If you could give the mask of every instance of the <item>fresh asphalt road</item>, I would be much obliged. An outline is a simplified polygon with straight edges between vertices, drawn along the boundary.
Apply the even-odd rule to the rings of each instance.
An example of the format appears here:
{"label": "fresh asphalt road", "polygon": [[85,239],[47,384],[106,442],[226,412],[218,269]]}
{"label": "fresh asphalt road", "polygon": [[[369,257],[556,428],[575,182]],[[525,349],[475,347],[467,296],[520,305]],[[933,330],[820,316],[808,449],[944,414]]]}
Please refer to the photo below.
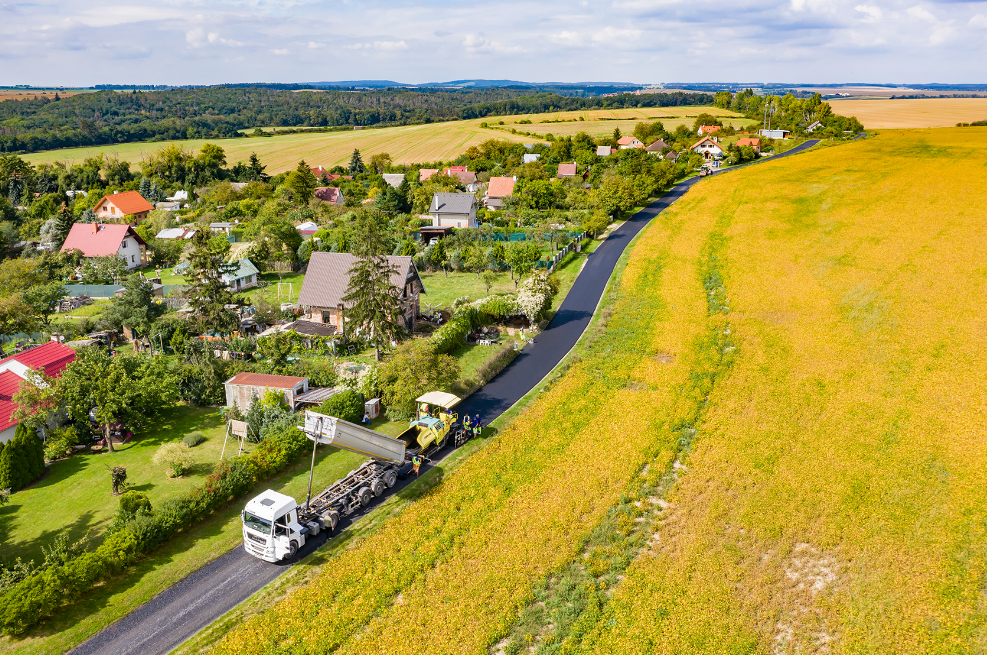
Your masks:
{"label": "fresh asphalt road", "polygon": [[[169,652],[282,574],[287,568],[325,543],[329,534],[323,533],[304,546],[292,562],[273,564],[256,559],[237,547],[201,568],[71,651],[72,655],[155,655]],[[573,347],[589,324],[619,258],[634,236],[657,215],[686,193],[701,178],[693,177],[674,186],[664,196],[624,222],[591,254],[552,321],[498,376],[459,405],[461,413],[479,414],[484,425],[511,407],[545,377]],[[341,520],[336,535],[392,495],[414,481],[410,477],[397,483],[390,493],[374,501],[365,509]],[[795,154],[814,146],[819,141],[809,141],[771,159]],[[423,472],[440,463],[450,450],[445,448],[423,466]]]}

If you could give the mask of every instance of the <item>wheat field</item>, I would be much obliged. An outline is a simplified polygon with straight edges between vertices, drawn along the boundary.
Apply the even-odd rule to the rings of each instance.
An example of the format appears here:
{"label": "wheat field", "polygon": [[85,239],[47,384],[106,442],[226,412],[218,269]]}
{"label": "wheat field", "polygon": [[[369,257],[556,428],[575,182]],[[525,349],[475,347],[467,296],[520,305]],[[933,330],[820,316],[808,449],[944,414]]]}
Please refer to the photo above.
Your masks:
{"label": "wheat field", "polygon": [[868,129],[930,128],[941,127],[952,127],[959,123],[971,123],[977,121],[987,120],[987,98],[923,98],[913,99],[840,100],[830,103],[834,113],[845,116],[855,116]]}
{"label": "wheat field", "polygon": [[[255,151],[271,174],[293,169],[302,158],[313,167],[321,165],[327,168],[348,163],[354,149],[360,149],[365,161],[375,154],[387,152],[398,165],[453,160],[469,148],[490,139],[501,139],[528,144],[538,138],[509,133],[510,127],[542,135],[551,132],[561,135],[584,131],[594,136],[610,135],[616,127],[629,134],[640,120],[662,120],[668,130],[680,124],[692,125],[696,115],[703,112],[724,116],[737,116],[732,112],[710,107],[669,107],[519,115],[386,128],[331,132],[297,133],[264,138],[216,139],[124,144],[108,146],[55,150],[25,155],[24,159],[34,164],[57,161],[78,163],[99,153],[137,163],[148,154],[170,143],[177,143],[197,152],[204,143],[214,143],[224,148],[229,164],[245,160]],[[585,121],[556,124],[538,124],[542,120],[570,119],[584,116]],[[493,124],[501,120],[505,121],[504,129],[481,128],[481,123]],[[531,125],[517,125],[518,120],[533,120]]]}

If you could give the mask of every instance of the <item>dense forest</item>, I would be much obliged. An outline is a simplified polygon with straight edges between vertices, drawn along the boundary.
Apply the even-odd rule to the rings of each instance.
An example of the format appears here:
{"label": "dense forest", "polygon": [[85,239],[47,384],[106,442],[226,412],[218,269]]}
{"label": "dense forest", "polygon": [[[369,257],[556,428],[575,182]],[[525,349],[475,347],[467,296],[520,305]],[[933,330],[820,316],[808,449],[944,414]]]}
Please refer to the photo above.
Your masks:
{"label": "dense forest", "polygon": [[365,91],[340,90],[298,91],[271,88],[219,86],[199,88],[125,93],[107,90],[52,100],[45,98],[0,102],[0,153],[26,153],[57,148],[191,138],[217,138],[242,136],[241,129],[263,126],[290,127],[323,127],[365,125],[400,125],[511,114],[591,108],[620,108],[710,104],[713,95],[680,93],[636,95],[626,94],[610,97],[570,97],[530,90],[495,88],[441,91],[396,89]]}

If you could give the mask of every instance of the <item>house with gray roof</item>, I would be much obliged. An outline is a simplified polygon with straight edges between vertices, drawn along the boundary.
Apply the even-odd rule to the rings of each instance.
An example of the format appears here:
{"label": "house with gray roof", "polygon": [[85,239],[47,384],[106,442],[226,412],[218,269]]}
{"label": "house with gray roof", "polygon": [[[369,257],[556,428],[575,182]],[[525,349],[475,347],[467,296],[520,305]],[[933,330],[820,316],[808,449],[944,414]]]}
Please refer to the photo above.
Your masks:
{"label": "house with gray roof", "polygon": [[[347,294],[350,278],[350,271],[358,260],[355,256],[347,253],[312,252],[297,303],[305,311],[305,320],[333,326],[338,333],[345,332],[345,315],[348,304],[343,299]],[[403,321],[409,330],[413,328],[415,319],[420,315],[420,295],[425,293],[423,283],[411,256],[387,256],[388,263],[394,268],[390,281],[400,302]]]}
{"label": "house with gray roof", "polygon": [[429,212],[433,221],[433,227],[477,228],[476,218],[477,202],[475,196],[470,193],[434,193]]}
{"label": "house with gray roof", "polygon": [[382,176],[386,183],[397,190],[405,178],[405,174],[401,173],[383,173]]}
{"label": "house with gray roof", "polygon": [[596,152],[597,156],[606,157],[610,156],[612,153],[612,147],[608,145],[601,145],[597,147]]}
{"label": "house with gray roof", "polygon": [[257,285],[259,272],[256,266],[249,259],[245,258],[238,261],[238,269],[232,273],[226,273],[222,275],[223,282],[233,291],[238,291],[244,289],[250,288]]}

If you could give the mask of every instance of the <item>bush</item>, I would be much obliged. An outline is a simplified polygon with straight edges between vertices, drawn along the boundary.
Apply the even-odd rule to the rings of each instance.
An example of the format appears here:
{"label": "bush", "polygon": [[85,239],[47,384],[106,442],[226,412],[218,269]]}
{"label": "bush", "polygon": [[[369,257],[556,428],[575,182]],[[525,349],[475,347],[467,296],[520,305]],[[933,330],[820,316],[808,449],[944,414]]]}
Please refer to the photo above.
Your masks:
{"label": "bush", "polygon": [[168,466],[167,477],[180,477],[194,465],[194,460],[191,455],[189,445],[179,442],[173,442],[162,445],[155,454],[153,458],[153,462],[158,465]]}
{"label": "bush", "polygon": [[45,459],[51,461],[63,457],[67,454],[71,454],[71,448],[78,444],[78,437],[74,426],[69,426],[64,428],[49,430],[48,437],[44,444],[44,455]]}
{"label": "bush", "polygon": [[193,448],[198,445],[202,443],[206,440],[202,432],[198,431],[193,431],[187,435],[183,438],[182,443],[190,448]]}
{"label": "bush", "polygon": [[336,394],[319,405],[316,412],[336,417],[349,422],[360,424],[365,412],[364,397],[360,392],[353,390],[348,390]]}
{"label": "bush", "polygon": [[144,510],[145,513],[150,513],[152,508],[149,498],[145,493],[134,490],[130,490],[120,496],[120,509],[128,515],[132,516],[137,514],[138,510]]}
{"label": "bush", "polygon": [[415,399],[427,392],[448,389],[460,376],[460,367],[453,357],[439,352],[433,339],[414,339],[406,341],[399,346],[391,357],[379,367],[379,384],[383,402],[387,409],[387,416],[393,419],[406,418],[414,414]]}
{"label": "bush", "polygon": [[10,488],[13,492],[24,487],[40,477],[45,472],[44,455],[44,448],[41,440],[34,431],[28,428],[24,423],[19,423],[14,436],[0,452],[0,489]]}
{"label": "bush", "polygon": [[126,489],[127,485],[126,481],[127,477],[126,467],[118,466],[110,470],[112,492],[114,495],[122,493]]}

